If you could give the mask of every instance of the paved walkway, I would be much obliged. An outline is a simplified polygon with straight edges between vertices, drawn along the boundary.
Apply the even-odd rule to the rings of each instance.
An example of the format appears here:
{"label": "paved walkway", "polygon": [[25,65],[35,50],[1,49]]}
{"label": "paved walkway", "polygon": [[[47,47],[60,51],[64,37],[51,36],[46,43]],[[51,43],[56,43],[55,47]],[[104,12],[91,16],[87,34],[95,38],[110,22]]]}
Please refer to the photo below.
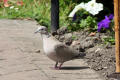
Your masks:
{"label": "paved walkway", "polygon": [[[36,24],[38,24],[34,21],[18,20],[7,20],[3,19],[5,20],[0,20],[0,80],[102,80],[104,79],[100,79],[99,75],[88,67],[86,63],[82,60],[78,59],[66,62],[65,64],[64,62],[63,69],[61,70],[53,70],[50,68],[48,67],[52,67],[55,63],[47,58],[43,53],[42,48],[42,43],[40,40],[39,34],[35,35],[34,32],[35,31],[37,27]],[[37,49],[38,51],[40,48],[41,52],[40,53],[36,53]]]}

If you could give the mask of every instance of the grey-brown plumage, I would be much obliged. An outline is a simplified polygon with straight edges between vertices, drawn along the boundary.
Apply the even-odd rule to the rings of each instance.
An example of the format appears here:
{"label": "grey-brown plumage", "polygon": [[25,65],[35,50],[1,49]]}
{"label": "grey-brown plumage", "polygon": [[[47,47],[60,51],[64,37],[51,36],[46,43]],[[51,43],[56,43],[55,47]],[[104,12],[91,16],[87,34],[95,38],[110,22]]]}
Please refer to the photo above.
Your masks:
{"label": "grey-brown plumage", "polygon": [[[62,64],[66,61],[72,60],[72,59],[76,58],[79,54],[79,53],[75,51],[72,47],[73,46],[68,46],[64,44],[63,43],[58,41],[57,39],[50,35],[49,34],[46,27],[42,26],[38,28],[35,33],[38,33],[39,32],[42,36],[43,41],[43,45],[44,53],[51,59],[56,62],[55,67],[56,69],[60,69]],[[58,68],[57,64],[60,63],[60,65]],[[81,55],[82,58],[84,55]]]}

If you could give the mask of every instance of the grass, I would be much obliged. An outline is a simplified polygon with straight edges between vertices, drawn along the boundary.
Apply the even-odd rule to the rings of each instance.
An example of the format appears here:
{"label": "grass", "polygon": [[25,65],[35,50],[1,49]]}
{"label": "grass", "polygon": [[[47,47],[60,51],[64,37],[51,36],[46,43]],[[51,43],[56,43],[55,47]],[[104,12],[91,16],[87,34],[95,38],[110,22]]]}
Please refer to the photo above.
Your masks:
{"label": "grass", "polygon": [[[24,5],[23,6],[19,6],[15,4],[17,3],[11,1],[11,2],[8,3],[12,6],[14,6],[13,10],[12,8],[11,10],[10,7],[4,7],[2,2],[1,4],[0,5],[1,5],[0,12],[0,18],[16,19],[22,19],[27,18],[36,19],[34,20],[38,21],[39,24],[49,27],[50,25],[50,13],[51,15],[50,10],[51,3],[50,5],[50,0],[23,0]],[[65,2],[64,4],[64,0],[60,0],[60,15],[59,13],[60,17],[60,26],[67,26],[67,24],[68,24],[66,20],[69,12],[70,10],[71,4],[68,3],[67,6]],[[15,9],[15,8],[19,8],[17,12]]]}

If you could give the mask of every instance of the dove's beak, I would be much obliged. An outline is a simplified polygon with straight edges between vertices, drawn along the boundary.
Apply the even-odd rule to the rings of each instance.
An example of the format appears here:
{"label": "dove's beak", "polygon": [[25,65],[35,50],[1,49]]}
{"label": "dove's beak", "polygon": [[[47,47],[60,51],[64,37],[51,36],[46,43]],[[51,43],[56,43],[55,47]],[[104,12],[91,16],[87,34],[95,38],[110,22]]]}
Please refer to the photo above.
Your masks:
{"label": "dove's beak", "polygon": [[35,31],[34,34],[38,33],[38,31]]}
{"label": "dove's beak", "polygon": [[40,32],[41,31],[37,30],[34,32],[35,34]]}

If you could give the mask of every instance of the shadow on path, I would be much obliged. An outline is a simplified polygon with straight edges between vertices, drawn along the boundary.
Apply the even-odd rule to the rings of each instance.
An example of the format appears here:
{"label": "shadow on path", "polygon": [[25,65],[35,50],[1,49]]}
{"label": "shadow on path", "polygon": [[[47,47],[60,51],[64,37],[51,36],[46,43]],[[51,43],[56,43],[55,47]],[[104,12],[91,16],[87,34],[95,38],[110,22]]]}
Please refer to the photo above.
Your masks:
{"label": "shadow on path", "polygon": [[62,67],[61,70],[78,70],[83,69],[87,69],[90,68],[85,66],[79,67],[75,67],[71,66],[73,67]]}

